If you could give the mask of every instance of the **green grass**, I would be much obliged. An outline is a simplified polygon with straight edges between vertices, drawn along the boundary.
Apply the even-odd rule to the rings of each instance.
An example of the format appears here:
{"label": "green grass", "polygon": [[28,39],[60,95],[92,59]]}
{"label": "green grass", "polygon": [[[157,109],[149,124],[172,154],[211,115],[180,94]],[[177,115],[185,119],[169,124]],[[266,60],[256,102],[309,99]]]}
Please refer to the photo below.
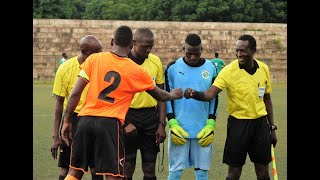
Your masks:
{"label": "green grass", "polygon": [[[52,143],[53,119],[55,100],[52,96],[52,82],[34,82],[33,91],[33,180],[57,180],[59,175],[60,170],[57,166],[57,160],[54,160],[51,155],[50,150]],[[275,151],[275,155],[278,174],[278,180],[287,180],[287,87],[286,83],[273,84],[273,91],[271,95],[273,102],[273,106],[275,123],[278,127],[277,133],[278,141]],[[214,150],[211,168],[209,172],[209,179],[224,180],[227,174],[227,165],[222,163],[224,143],[226,136],[226,121],[227,117],[226,108],[226,95],[223,90],[220,94],[220,104],[215,133]],[[241,179],[244,180],[249,180],[256,179],[253,165],[250,161],[249,157],[247,157],[247,161],[243,168]],[[167,140],[165,141],[164,164],[163,162],[164,169],[162,173],[157,171],[157,180],[167,180],[168,171]],[[184,170],[181,180],[194,180],[195,178],[192,167]],[[137,180],[142,179],[143,175],[141,168],[140,157],[139,155],[136,170],[133,179]],[[157,169],[160,164],[162,153],[162,144],[157,163]],[[82,180],[91,180],[91,176],[89,174],[85,174]],[[272,168],[272,164],[270,162],[270,174],[272,180],[273,178],[271,168]]]}

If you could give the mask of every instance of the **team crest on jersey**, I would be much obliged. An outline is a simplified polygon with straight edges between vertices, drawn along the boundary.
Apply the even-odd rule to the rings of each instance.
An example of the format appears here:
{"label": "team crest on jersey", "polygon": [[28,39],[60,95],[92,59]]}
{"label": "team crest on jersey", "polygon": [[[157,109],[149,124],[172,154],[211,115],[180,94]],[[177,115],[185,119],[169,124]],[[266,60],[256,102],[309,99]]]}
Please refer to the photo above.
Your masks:
{"label": "team crest on jersey", "polygon": [[202,76],[204,79],[208,79],[209,77],[209,72],[207,70],[203,70],[202,72]]}

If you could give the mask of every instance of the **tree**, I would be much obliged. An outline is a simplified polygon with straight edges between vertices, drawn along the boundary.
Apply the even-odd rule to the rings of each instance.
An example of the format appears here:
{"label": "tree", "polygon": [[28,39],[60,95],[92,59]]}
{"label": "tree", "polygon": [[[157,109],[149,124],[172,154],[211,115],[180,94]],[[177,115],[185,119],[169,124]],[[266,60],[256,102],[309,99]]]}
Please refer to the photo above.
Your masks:
{"label": "tree", "polygon": [[287,1],[283,0],[182,0],[178,1],[172,0],[90,0],[33,0],[33,18],[64,19],[84,19],[107,20],[139,20],[162,21],[193,21],[204,22],[240,22],[275,23],[287,23]]}
{"label": "tree", "polygon": [[64,12],[62,6],[63,8],[65,4],[63,0],[33,0],[33,17],[36,18],[46,18],[50,19],[55,18],[60,18],[64,16]]}
{"label": "tree", "polygon": [[224,0],[217,0],[213,1],[209,0],[203,0],[205,1],[200,1],[196,10],[197,17],[197,21],[201,21],[201,22],[205,21],[210,22],[221,22],[225,21],[226,14],[229,12],[229,8],[228,3]]}

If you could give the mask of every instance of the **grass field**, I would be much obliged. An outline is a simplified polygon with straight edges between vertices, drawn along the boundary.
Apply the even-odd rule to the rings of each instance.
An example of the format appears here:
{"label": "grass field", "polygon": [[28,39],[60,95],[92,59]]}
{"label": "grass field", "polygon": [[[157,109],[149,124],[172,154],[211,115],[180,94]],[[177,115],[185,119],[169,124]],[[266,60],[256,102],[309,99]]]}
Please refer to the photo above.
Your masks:
{"label": "grass field", "polygon": [[[55,99],[51,96],[52,86],[52,82],[47,83],[41,82],[34,82],[33,89],[33,180],[57,180],[59,175],[60,170],[57,166],[57,160],[54,160],[51,155],[50,150],[52,143],[53,124]],[[275,151],[278,179],[281,180],[287,180],[287,83],[280,83],[278,84],[273,84],[273,91],[271,95],[273,102],[273,104],[275,123],[278,127],[277,133],[278,141]],[[215,132],[214,151],[211,168],[209,172],[209,180],[225,180],[227,173],[227,165],[223,164],[222,161],[223,151],[226,134],[226,120],[228,115],[226,113],[226,95],[224,91],[220,95],[220,101],[219,112],[217,120],[217,126]],[[242,180],[251,180],[256,179],[253,165],[247,156],[247,163],[244,165],[241,177]],[[167,150],[167,139],[164,144],[164,168],[163,172],[157,172],[157,180],[166,180],[168,175]],[[138,159],[137,166],[133,179],[138,180],[142,179],[143,175],[139,155]],[[184,170],[181,180],[194,180],[195,178],[192,168]],[[162,144],[161,146],[161,151],[159,154],[157,165],[157,170],[160,164],[162,155]],[[85,174],[82,180],[91,180],[91,176],[89,174]],[[270,162],[270,174],[272,180],[273,178],[271,169],[272,165]]]}

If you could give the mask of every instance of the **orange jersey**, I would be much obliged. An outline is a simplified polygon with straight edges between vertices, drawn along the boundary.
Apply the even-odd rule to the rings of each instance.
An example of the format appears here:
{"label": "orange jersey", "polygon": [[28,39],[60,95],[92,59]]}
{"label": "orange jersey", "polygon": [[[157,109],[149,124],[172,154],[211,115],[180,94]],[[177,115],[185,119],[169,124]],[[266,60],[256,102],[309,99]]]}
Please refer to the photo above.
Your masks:
{"label": "orange jersey", "polygon": [[87,96],[82,109],[79,113],[79,116],[101,116],[118,118],[122,124],[123,123],[130,104],[136,92],[154,89],[155,84],[148,72],[131,60],[132,59],[120,57],[110,52],[103,52],[90,55],[84,63],[80,66],[86,75],[87,76],[82,76],[89,81]]}

